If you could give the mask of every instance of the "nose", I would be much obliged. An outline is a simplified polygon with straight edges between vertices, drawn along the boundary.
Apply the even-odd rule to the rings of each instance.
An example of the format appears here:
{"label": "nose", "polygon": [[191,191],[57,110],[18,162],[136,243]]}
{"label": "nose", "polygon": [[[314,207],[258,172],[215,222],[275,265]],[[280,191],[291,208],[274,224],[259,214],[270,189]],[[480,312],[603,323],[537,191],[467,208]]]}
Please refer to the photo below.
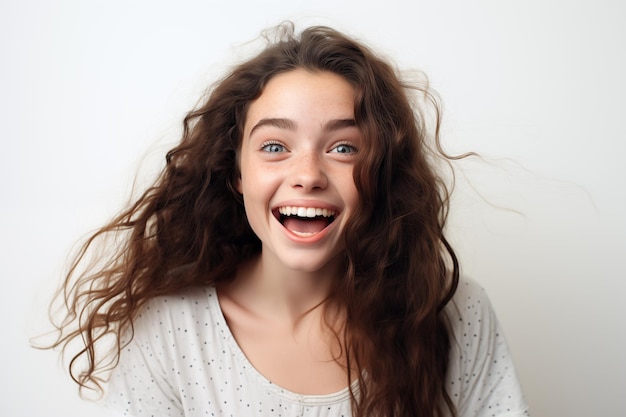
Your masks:
{"label": "nose", "polygon": [[302,153],[298,158],[294,158],[292,162],[291,177],[291,182],[293,187],[302,189],[304,191],[312,191],[318,189],[323,189],[327,187],[328,183],[328,179],[322,161],[315,151],[308,151]]}

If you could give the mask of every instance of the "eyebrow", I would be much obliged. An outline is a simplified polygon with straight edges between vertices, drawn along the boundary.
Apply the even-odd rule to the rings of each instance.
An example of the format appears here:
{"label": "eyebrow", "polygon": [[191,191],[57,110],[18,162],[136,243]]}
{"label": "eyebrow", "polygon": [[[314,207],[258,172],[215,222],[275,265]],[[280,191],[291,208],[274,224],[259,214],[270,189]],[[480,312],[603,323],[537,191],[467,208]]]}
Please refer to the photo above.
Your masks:
{"label": "eyebrow", "polygon": [[259,121],[251,130],[249,136],[252,136],[255,131],[262,127],[269,126],[287,130],[296,130],[297,124],[293,121],[289,119],[281,118],[264,118]]}
{"label": "eyebrow", "polygon": [[[282,118],[263,118],[250,130],[249,136],[252,136],[253,133],[260,128],[267,126],[276,127],[280,129],[291,130],[293,131],[297,129],[297,123],[293,120]],[[324,132],[330,132],[349,127],[356,127],[356,123],[354,119],[336,119],[328,122],[324,127]]]}

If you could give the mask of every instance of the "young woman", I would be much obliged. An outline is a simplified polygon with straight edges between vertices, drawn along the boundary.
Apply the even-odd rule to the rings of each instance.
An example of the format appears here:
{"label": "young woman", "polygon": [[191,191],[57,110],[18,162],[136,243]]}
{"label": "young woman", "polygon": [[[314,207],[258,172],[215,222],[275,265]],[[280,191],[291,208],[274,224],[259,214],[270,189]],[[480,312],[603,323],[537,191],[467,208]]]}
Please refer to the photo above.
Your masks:
{"label": "young woman", "polygon": [[[410,103],[410,87],[401,82],[392,67],[363,45],[329,28],[312,27],[297,35],[287,26],[259,55],[240,65],[214,87],[205,104],[185,117],[182,142],[167,154],[165,167],[159,179],[135,203],[88,240],[69,273],[63,292],[69,311],[56,346],[72,346],[77,339],[85,343],[70,365],[70,372],[82,388],[99,388],[112,368],[105,399],[109,407],[131,416],[516,416],[528,415],[508,350],[486,295],[475,283],[459,280],[456,256],[443,235],[449,194],[432,166],[438,145],[439,114],[434,97],[425,89],[419,90],[435,110],[434,134],[429,134],[426,112]],[[87,261],[95,244],[110,249],[99,256]]]}

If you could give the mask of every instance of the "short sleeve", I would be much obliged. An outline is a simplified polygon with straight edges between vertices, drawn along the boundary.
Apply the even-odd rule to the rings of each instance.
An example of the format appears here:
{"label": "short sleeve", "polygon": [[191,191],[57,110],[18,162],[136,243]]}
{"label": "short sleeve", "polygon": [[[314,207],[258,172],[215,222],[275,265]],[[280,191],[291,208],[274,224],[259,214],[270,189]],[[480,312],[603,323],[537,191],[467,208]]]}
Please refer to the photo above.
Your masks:
{"label": "short sleeve", "polygon": [[[168,335],[162,333],[163,326],[158,325],[164,320],[160,315],[158,301],[153,301],[148,304],[137,317],[134,324],[134,334],[131,340],[120,353],[119,365],[112,372],[106,391],[103,406],[118,415],[140,417],[173,417],[184,416],[180,399],[174,386],[175,380],[167,371],[172,369],[168,364]],[[126,341],[130,338],[130,332],[128,332]]]}
{"label": "short sleeve", "polygon": [[475,282],[466,279],[461,281],[453,299],[446,308],[451,332],[451,347],[447,386],[451,398],[456,407],[458,417],[514,417],[529,416],[528,410],[509,349],[500,325],[485,291]]}

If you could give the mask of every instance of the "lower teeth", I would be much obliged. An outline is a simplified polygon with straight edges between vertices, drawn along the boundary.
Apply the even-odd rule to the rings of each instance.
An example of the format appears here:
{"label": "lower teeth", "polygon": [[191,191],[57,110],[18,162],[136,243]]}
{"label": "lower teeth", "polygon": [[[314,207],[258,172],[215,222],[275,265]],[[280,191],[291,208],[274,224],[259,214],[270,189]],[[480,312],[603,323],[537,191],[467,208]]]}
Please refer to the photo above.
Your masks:
{"label": "lower teeth", "polygon": [[293,231],[291,232],[299,236],[304,237],[305,237],[311,236],[317,233],[309,232],[305,232]]}

